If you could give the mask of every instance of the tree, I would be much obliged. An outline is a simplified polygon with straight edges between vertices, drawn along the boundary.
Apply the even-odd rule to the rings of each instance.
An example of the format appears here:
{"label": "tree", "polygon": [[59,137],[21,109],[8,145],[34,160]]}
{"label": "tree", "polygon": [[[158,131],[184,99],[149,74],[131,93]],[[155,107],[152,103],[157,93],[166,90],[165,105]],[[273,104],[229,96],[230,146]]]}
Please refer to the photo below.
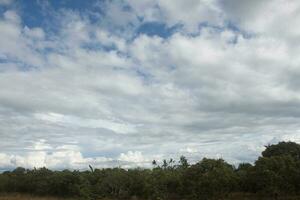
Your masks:
{"label": "tree", "polygon": [[185,156],[181,156],[179,162],[179,167],[185,169],[189,167],[189,165],[188,161]]}
{"label": "tree", "polygon": [[209,159],[205,158],[199,162],[194,165],[192,165],[187,169],[185,174],[183,178],[184,180],[184,187],[186,191],[186,195],[190,198],[195,199],[208,199],[214,197],[212,196],[218,197],[223,196],[235,190],[236,187],[237,177],[234,172],[234,167],[221,159],[216,160],[214,159]]}
{"label": "tree", "polygon": [[72,197],[89,200],[96,199],[142,199],[155,200],[159,199],[163,200],[190,199],[222,199],[232,192],[248,193],[249,192],[256,193],[268,196],[273,195],[272,200],[278,195],[300,195],[300,170],[299,145],[292,142],[281,142],[274,145],[269,145],[266,149],[253,165],[246,163],[242,163],[236,168],[221,159],[211,159],[205,158],[194,164],[190,164],[187,159],[182,155],[177,163],[174,159],[167,160],[163,160],[162,166],[157,165],[156,161],[153,161],[153,169],[143,169],[139,168],[131,169],[113,168],[99,169],[95,169],[90,166],[90,170],[82,171],[72,171],[68,170],[58,171],[52,171],[46,168],[34,169],[30,170],[20,167],[12,171],[7,171],[0,174],[0,192],[13,192],[28,193],[36,195],[45,195],[65,197]]}
{"label": "tree", "polygon": [[272,194],[295,194],[299,191],[300,181],[300,162],[296,160],[290,155],[281,155],[283,156],[261,157],[255,162],[254,170],[251,174],[252,179],[255,186],[255,192],[260,192]]}
{"label": "tree", "polygon": [[236,171],[236,174],[238,178],[238,186],[240,191],[250,192],[253,191],[253,187],[252,189],[253,184],[252,184],[250,175],[253,170],[253,166],[249,163],[240,163]]}
{"label": "tree", "polygon": [[265,157],[280,156],[289,155],[295,159],[300,160],[300,145],[294,142],[278,142],[280,143],[266,146],[266,149],[262,152],[262,156]]}

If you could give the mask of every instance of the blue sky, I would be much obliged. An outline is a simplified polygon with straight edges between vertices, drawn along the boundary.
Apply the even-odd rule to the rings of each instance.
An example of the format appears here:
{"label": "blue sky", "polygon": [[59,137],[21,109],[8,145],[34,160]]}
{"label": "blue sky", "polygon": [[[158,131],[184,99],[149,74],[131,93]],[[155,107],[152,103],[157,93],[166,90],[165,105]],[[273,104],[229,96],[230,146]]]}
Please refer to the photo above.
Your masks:
{"label": "blue sky", "polygon": [[204,0],[172,0],[76,1],[0,0],[0,137],[0,170],[22,166],[30,168],[44,166],[54,169],[86,169],[89,164],[95,167],[150,167],[153,159],[160,161],[170,158],[178,159],[183,154],[193,163],[205,157],[222,158],[233,164],[244,162],[254,162],[266,145],[283,140],[300,141],[299,133],[300,101],[298,76],[300,72],[298,39],[300,35],[298,10],[300,6],[299,2],[279,0],[270,1]]}
{"label": "blue sky", "polygon": [[[84,16],[89,22],[93,24],[97,24],[101,25],[105,18],[108,12],[107,9],[109,1],[81,1],[77,0],[73,1],[69,0],[63,1],[35,1],[31,0],[29,1],[16,1],[13,5],[16,9],[20,11],[20,16],[22,19],[22,23],[30,28],[35,27],[40,27],[50,32],[54,31],[58,28],[54,25],[58,25],[57,21],[61,15],[57,15],[57,13],[66,11],[69,12],[74,12],[80,16]],[[128,22],[129,26],[125,27],[121,26],[117,27],[122,30],[125,28],[131,28],[136,33],[132,37],[141,34],[146,34],[152,36],[156,35],[165,38],[170,36],[181,25],[180,23],[169,26],[165,23],[157,20],[151,21],[144,21],[143,16],[136,16],[137,18],[138,24],[129,24],[132,22]],[[130,13],[132,8],[125,3],[120,3],[119,7],[125,14]]]}

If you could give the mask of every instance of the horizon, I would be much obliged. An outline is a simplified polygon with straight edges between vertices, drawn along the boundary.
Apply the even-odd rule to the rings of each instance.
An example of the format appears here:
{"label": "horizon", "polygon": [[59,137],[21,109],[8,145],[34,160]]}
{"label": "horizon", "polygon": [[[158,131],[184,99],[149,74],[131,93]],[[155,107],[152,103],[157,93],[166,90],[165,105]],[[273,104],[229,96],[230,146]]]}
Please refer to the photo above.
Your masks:
{"label": "horizon", "polygon": [[183,154],[192,164],[204,158],[221,158],[233,165],[245,162],[253,163],[263,150],[265,145],[288,141],[300,143],[300,107],[299,78],[300,73],[298,53],[300,49],[297,39],[300,35],[300,16],[297,12],[300,8],[300,2],[279,0],[270,1],[206,0],[172,0],[124,0],[120,1],[98,0],[87,1],[73,0],[51,1],[27,0],[0,0],[0,172],[20,166],[31,169],[37,168],[86,170],[90,165],[96,168],[122,167],[127,168],[141,167],[150,168],[152,160],[177,159]]}
{"label": "horizon", "polygon": [[[134,166],[136,167],[126,165],[120,166],[115,165],[108,167],[94,167],[90,165],[84,168],[79,169],[73,168],[65,168],[65,169],[60,167],[56,168],[47,168],[46,166],[42,166],[30,168],[25,168],[21,166],[17,166],[14,168],[0,169],[0,174],[2,174],[6,172],[13,172],[16,170],[21,168],[25,170],[34,170],[47,169],[53,171],[61,171],[61,172],[66,170],[71,171],[76,171],[81,172],[90,171],[92,172],[97,169],[97,170],[114,169],[121,169],[127,171],[132,169],[133,170],[153,170],[158,168],[163,169],[164,167],[164,163],[167,163],[168,168],[169,167],[174,167],[174,169],[178,168],[178,167],[182,166],[181,159],[182,158],[184,158],[187,162],[188,166],[190,167],[197,164],[201,164],[205,159],[219,161],[224,161],[225,164],[227,164],[231,165],[232,169],[239,170],[241,166],[241,165],[250,164],[250,166],[255,166],[257,161],[258,161],[264,157],[261,151],[261,155],[260,155],[256,158],[254,162],[246,162],[234,163],[229,163],[225,160],[222,158],[216,158],[202,157],[201,160],[191,162],[185,158],[187,157],[183,156],[179,156],[181,157],[177,159],[172,158],[160,160],[152,160],[151,165],[152,166]],[[264,146],[264,151],[269,147],[273,145],[278,145],[284,143],[289,143],[292,141],[281,141],[275,144],[270,144],[266,146]],[[299,145],[299,144],[292,142],[293,143],[297,145]]]}

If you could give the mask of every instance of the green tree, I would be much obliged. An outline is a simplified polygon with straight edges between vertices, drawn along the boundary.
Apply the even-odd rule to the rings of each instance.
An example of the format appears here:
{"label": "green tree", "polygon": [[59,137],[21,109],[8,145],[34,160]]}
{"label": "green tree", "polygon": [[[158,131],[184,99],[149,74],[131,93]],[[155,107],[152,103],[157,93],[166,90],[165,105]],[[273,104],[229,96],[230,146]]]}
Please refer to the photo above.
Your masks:
{"label": "green tree", "polygon": [[278,142],[280,143],[266,146],[266,149],[262,152],[262,156],[264,157],[281,156],[289,155],[295,159],[300,160],[300,145],[294,142]]}

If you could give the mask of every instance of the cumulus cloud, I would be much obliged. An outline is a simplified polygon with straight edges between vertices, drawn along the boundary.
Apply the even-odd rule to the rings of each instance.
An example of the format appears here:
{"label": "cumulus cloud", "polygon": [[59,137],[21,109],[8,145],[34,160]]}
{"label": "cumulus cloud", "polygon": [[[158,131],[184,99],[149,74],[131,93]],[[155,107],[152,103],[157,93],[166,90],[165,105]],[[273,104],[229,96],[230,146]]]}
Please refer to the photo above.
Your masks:
{"label": "cumulus cloud", "polygon": [[182,0],[170,1],[163,0],[147,1],[141,1],[135,0],[133,1],[128,1],[128,3],[133,9],[138,16],[142,16],[146,22],[149,21],[162,21],[168,25],[168,26],[172,26],[180,24],[184,26],[185,30],[189,32],[193,32],[197,31],[201,23],[209,23],[213,25],[218,25],[223,21],[220,17],[221,14],[217,4],[217,1],[213,0],[213,1],[202,0],[200,1],[196,0],[180,1]]}
{"label": "cumulus cloud", "polygon": [[265,1],[267,0],[259,1],[241,1],[231,0],[229,1],[223,1],[223,7],[229,19],[237,23],[241,28],[254,33],[264,35],[269,38],[272,37],[276,37],[276,40],[295,42],[295,38],[299,36],[299,6],[299,2],[294,0],[290,1],[279,0],[271,1]]}
{"label": "cumulus cloud", "polygon": [[[150,167],[152,159],[177,158],[184,153],[193,163],[204,157],[223,158],[233,163],[254,161],[266,144],[286,140],[299,141],[299,110],[300,102],[298,77],[300,73],[298,66],[300,62],[298,55],[299,49],[295,42],[297,35],[297,8],[299,4],[295,1],[226,1],[174,1],[153,1],[105,2],[97,7],[104,6],[107,10],[99,15],[98,22],[89,18],[91,13],[86,11],[78,12],[69,8],[49,12],[56,19],[62,19],[43,27],[27,25],[20,11],[5,7],[0,20],[0,134],[0,169],[8,169],[21,165],[29,168],[44,166],[57,169],[68,168],[84,169],[90,164],[96,167],[107,167],[116,166],[131,167],[135,166]],[[169,27],[178,26],[176,30],[165,37],[137,32],[138,28],[146,22],[157,22]],[[291,24],[296,28],[288,29],[286,24]],[[96,9],[92,14],[98,17]],[[55,31],[50,28],[55,24]],[[233,23],[233,28],[227,25]]]}
{"label": "cumulus cloud", "polygon": [[14,1],[12,0],[0,0],[0,5],[8,5],[12,3]]}
{"label": "cumulus cloud", "polygon": [[33,28],[31,29],[27,27],[24,27],[24,34],[28,36],[29,37],[31,37],[37,39],[44,39],[45,35],[44,31],[42,30],[44,29],[38,28]]}
{"label": "cumulus cloud", "polygon": [[142,153],[138,151],[135,152],[129,151],[126,153],[121,153],[118,157],[114,158],[104,157],[84,157],[76,145],[71,146],[65,145],[54,147],[48,144],[46,140],[34,141],[33,148],[29,147],[25,153],[15,155],[15,154],[0,153],[1,160],[0,165],[0,170],[11,169],[16,166],[20,166],[28,168],[41,167],[48,167],[52,169],[64,169],[62,168],[84,170],[88,169],[88,166],[91,165],[98,168],[109,167],[117,167],[130,168],[139,166],[140,167],[150,167],[151,162],[143,157]]}
{"label": "cumulus cloud", "polygon": [[126,153],[121,153],[120,157],[119,155],[119,160],[130,162],[141,163],[145,161],[145,159],[143,157],[142,153],[139,151],[131,152],[133,151],[129,151],[125,154]]}

